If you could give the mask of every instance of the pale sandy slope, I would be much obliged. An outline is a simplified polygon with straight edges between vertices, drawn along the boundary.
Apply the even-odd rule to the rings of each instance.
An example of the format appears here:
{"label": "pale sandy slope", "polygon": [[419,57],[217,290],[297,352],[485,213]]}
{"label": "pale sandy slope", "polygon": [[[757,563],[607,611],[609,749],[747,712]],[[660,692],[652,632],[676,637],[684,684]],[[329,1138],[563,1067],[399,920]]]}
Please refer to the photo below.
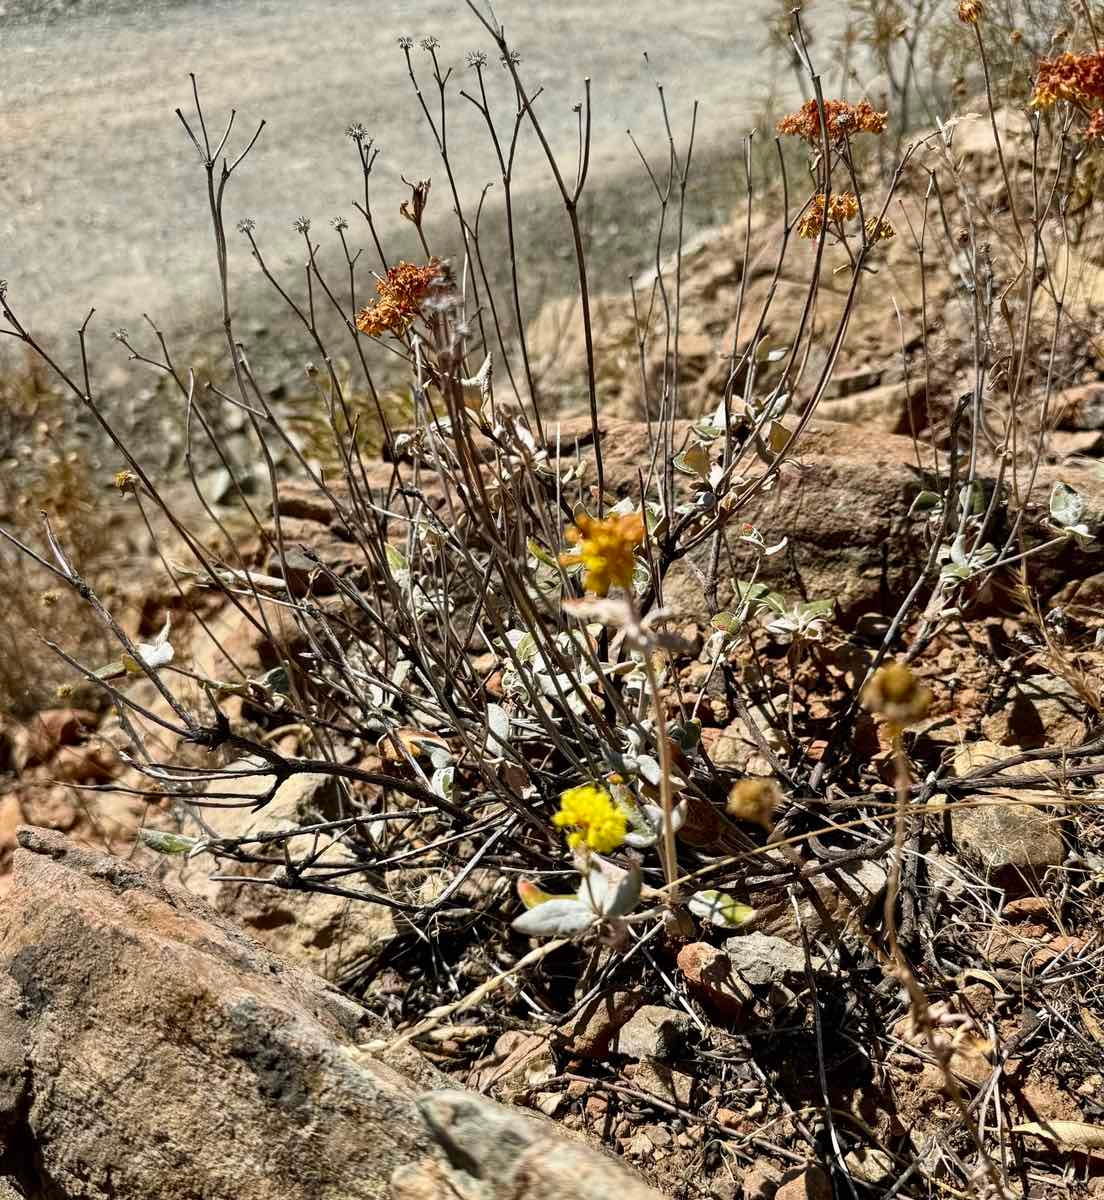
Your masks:
{"label": "pale sandy slope", "polygon": [[[180,330],[209,306],[212,285],[210,240],[201,169],[172,111],[189,103],[188,70],[197,72],[213,126],[235,105],[242,136],[263,116],[269,126],[227,203],[229,226],[249,214],[277,264],[300,258],[290,223],[298,213],[311,215],[318,231],[337,213],[356,219],[351,201],[359,194],[355,158],[342,130],[357,119],[376,135],[382,150],[375,188],[385,227],[398,227],[399,176],[433,176],[435,208],[445,206],[444,174],[416,110],[396,40],[401,33],[439,36],[443,60],[458,68],[451,90],[475,82],[464,66],[465,53],[489,43],[461,0],[330,0],[222,0],[100,9],[90,0],[75,15],[51,20],[16,14],[16,0],[10,0],[0,26],[0,270],[20,308],[45,329],[70,328],[91,303],[104,314],[101,337],[114,325],[135,325],[143,308]],[[639,174],[626,127],[656,151],[661,131],[653,84],[640,52],[648,49],[681,129],[687,126],[691,100],[701,100],[697,141],[715,163],[730,151],[734,198],[738,148],[759,96],[772,85],[762,52],[766,0],[677,4],[647,0],[542,2],[501,0],[499,12],[523,53],[527,79],[547,89],[540,108],[567,160],[573,158],[573,104],[590,74],[596,115],[593,172],[606,226],[618,233],[617,190]],[[495,175],[483,132],[471,106],[457,98],[449,131],[452,151],[473,194]],[[523,211],[535,213],[548,189],[529,145],[517,171]],[[236,269],[251,269],[234,236]],[[491,76],[501,88],[505,75],[492,58]]]}

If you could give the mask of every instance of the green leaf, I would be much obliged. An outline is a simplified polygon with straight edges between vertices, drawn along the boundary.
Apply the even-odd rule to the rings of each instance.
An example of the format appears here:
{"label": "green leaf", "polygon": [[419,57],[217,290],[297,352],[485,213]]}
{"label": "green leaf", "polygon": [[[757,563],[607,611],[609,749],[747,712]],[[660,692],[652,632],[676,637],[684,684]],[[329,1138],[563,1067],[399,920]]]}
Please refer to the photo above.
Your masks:
{"label": "green leaf", "polygon": [[1081,495],[1074,489],[1062,481],[1056,481],[1053,486],[1049,502],[1050,518],[1058,525],[1064,528],[1072,527],[1080,524],[1085,513],[1085,502]]}
{"label": "green leaf", "polygon": [[704,446],[699,443],[692,443],[673,460],[675,468],[686,474],[692,474],[703,480],[708,480],[710,465],[710,456]]}
{"label": "green leaf", "polygon": [[756,915],[756,910],[740,902],[728,893],[715,890],[698,891],[691,897],[688,907],[692,913],[716,926],[724,928],[736,928],[747,923]]}
{"label": "green leaf", "polygon": [[916,496],[910,507],[909,514],[916,512],[929,512],[939,509],[942,505],[942,498],[938,493],[928,490],[922,490]]}
{"label": "green leaf", "polygon": [[174,855],[189,853],[199,842],[198,838],[173,833],[149,828],[142,828],[139,832],[140,840],[148,847],[160,853]]}
{"label": "green leaf", "polygon": [[710,623],[713,628],[728,635],[734,635],[742,628],[743,623],[734,613],[727,611],[721,611],[712,616]]}
{"label": "green leaf", "polygon": [[529,553],[542,564],[554,568],[558,566],[557,559],[552,555],[534,539],[530,538],[527,543]]}
{"label": "green leaf", "polygon": [[407,559],[396,547],[389,543],[385,543],[385,553],[389,567],[393,576],[397,577],[408,573],[409,567]]}

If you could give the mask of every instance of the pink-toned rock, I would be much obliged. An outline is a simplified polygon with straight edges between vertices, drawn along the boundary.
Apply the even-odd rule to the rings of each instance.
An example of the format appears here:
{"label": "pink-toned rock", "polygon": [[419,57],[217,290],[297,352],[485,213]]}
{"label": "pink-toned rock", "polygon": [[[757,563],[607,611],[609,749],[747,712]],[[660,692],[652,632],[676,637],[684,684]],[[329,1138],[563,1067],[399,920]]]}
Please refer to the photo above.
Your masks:
{"label": "pink-toned rock", "polygon": [[17,771],[48,762],[61,747],[75,745],[98,727],[100,718],[94,713],[85,709],[60,708],[43,710],[30,719],[17,736],[13,765]]}
{"label": "pink-toned rock", "polygon": [[775,1194],[775,1200],[831,1200],[832,1196],[831,1184],[825,1172],[819,1166],[811,1165],[800,1174],[781,1184]]}
{"label": "pink-toned rock", "polygon": [[682,947],[677,958],[678,967],[697,996],[720,1016],[726,1019],[739,1019],[753,998],[751,991],[733,972],[731,962],[727,954],[707,942],[695,942]]}
{"label": "pink-toned rock", "polygon": [[24,827],[19,830],[11,888],[0,914],[0,1169],[14,1174],[17,1194],[105,1200],[383,1200],[390,1197],[426,1200],[540,1200],[551,1195],[567,1200],[662,1200],[619,1162],[565,1137],[553,1124],[524,1117],[484,1097],[440,1088],[445,1079],[408,1048],[390,1051],[385,1064],[359,1044],[366,1024],[378,1039],[390,1032],[319,977],[276,958],[198,899],[120,859],[83,850],[57,833]]}

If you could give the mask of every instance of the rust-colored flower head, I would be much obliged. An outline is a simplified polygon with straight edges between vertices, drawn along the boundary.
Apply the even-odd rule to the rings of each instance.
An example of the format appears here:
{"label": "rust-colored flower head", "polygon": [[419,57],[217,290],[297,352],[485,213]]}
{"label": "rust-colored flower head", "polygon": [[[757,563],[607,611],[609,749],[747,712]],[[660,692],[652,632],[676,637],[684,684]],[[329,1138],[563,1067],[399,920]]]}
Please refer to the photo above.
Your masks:
{"label": "rust-colored flower head", "polygon": [[850,192],[832,194],[827,204],[827,215],[829,220],[833,222],[841,222],[852,219],[858,214],[859,208],[857,198]]}
{"label": "rust-colored flower head", "polygon": [[869,217],[865,223],[865,228],[868,239],[872,242],[892,240],[896,235],[896,230],[887,218]]}
{"label": "rust-colored flower head", "polygon": [[377,281],[376,287],[379,299],[363,309],[357,316],[356,327],[364,334],[375,337],[388,333],[400,335],[406,332],[416,319],[425,300],[434,286],[444,280],[444,267],[438,258],[432,258],[426,265],[420,266],[403,261],[388,270],[386,277]]}
{"label": "rust-colored flower head", "polygon": [[583,583],[586,590],[604,597],[614,585],[627,589],[631,586],[636,563],[635,550],[643,543],[646,531],[643,514],[638,512],[598,519],[581,512],[564,536],[577,550],[560,555],[559,562],[565,566],[582,565],[585,569]]}
{"label": "rust-colored flower head", "polygon": [[411,200],[400,203],[400,214],[420,229],[424,213],[427,206],[431,183],[429,179],[413,182],[402,177],[403,181],[411,190]]}
{"label": "rust-colored flower head", "polygon": [[819,193],[814,196],[808,209],[798,224],[797,230],[800,237],[810,239],[819,237],[826,217],[831,224],[840,224],[857,216],[859,210],[858,199],[850,192],[832,194],[826,204],[824,193]]}
{"label": "rust-colored flower head", "polygon": [[961,22],[972,25],[976,24],[984,14],[984,7],[980,0],[960,0],[958,7],[958,17]]}
{"label": "rust-colored flower head", "polygon": [[1040,60],[1037,67],[1034,90],[1029,104],[1036,108],[1048,108],[1061,100],[1084,108],[1090,101],[1104,99],[1104,51],[1085,54],[1063,53],[1053,58]]}
{"label": "rust-colored flower head", "polygon": [[798,236],[804,239],[814,239],[819,237],[823,229],[824,213],[824,196],[822,192],[813,197],[808,208],[799,222],[797,228]]}
{"label": "rust-colored flower head", "polygon": [[1084,131],[1083,135],[1085,142],[1104,142],[1104,108],[1096,108],[1092,112],[1088,123]]}
{"label": "rust-colored flower head", "polygon": [[[881,134],[886,126],[888,113],[876,111],[866,99],[855,105],[843,100],[825,100],[824,105],[824,118],[829,140],[835,146],[841,145],[845,139],[858,133]],[[799,136],[812,145],[819,144],[821,136],[820,112],[816,100],[809,100],[799,110],[784,117],[777,123],[777,132],[782,135]]]}
{"label": "rust-colored flower head", "polygon": [[863,706],[870,712],[898,726],[903,727],[921,720],[926,714],[933,699],[931,690],[920,684],[908,666],[902,663],[892,662],[879,668],[864,689],[862,695]]}
{"label": "rust-colored flower head", "polygon": [[730,790],[726,807],[728,814],[736,819],[760,825],[769,832],[773,827],[773,814],[782,797],[780,789],[774,779],[767,777],[747,777],[735,783]]}

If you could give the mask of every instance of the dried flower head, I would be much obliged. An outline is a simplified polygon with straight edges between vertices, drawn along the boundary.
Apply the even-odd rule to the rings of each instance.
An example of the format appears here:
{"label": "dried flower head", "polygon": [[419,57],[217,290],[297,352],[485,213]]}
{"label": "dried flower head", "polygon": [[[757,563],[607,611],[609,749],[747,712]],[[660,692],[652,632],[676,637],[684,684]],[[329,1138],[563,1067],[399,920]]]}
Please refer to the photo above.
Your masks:
{"label": "dried flower head", "polygon": [[850,192],[832,194],[826,204],[823,192],[815,195],[798,225],[798,235],[803,238],[812,239],[819,237],[823,228],[826,215],[829,222],[837,224],[854,218],[859,212],[857,198]]}
{"label": "dried flower head", "polygon": [[631,585],[636,563],[635,550],[644,542],[645,528],[643,513],[637,512],[598,519],[581,513],[566,531],[566,539],[579,549],[559,555],[562,566],[582,565],[585,569],[583,584],[586,590],[600,596],[606,596],[613,585],[628,589]]}
{"label": "dried flower head", "polygon": [[736,819],[760,825],[768,831],[773,827],[773,814],[782,797],[780,789],[774,779],[767,777],[747,777],[734,784],[730,791],[726,807],[728,814]]}
{"label": "dried flower head", "polygon": [[926,714],[932,701],[932,693],[928,688],[920,684],[909,667],[903,663],[893,662],[879,668],[863,690],[862,703],[868,711],[902,727],[922,719]]}
{"label": "dried flower head", "polygon": [[1104,142],[1104,108],[1095,108],[1092,113],[1083,133],[1084,141],[1089,142]]}
{"label": "dried flower head", "polygon": [[440,45],[439,39],[431,35],[422,38],[419,44],[424,51],[428,53],[433,53]]}
{"label": "dried flower head", "polygon": [[346,127],[345,132],[346,136],[358,143],[366,140],[368,136],[366,128],[361,122],[356,122]]}
{"label": "dried flower head", "polygon": [[311,218],[304,216],[299,216],[294,220],[293,225],[294,230],[299,233],[305,235],[309,233],[311,226]]}
{"label": "dried flower head", "polygon": [[560,807],[551,820],[556,827],[570,829],[567,838],[568,846],[573,849],[584,847],[602,853],[614,850],[624,842],[627,831],[627,819],[624,811],[615,803],[608,792],[592,784],[585,784],[570,789],[562,793]]}
{"label": "dried flower head", "polygon": [[256,227],[256,221],[252,218],[243,218],[237,224],[237,230],[244,235],[251,235],[254,231]]}
{"label": "dried flower head", "polygon": [[[835,146],[839,146],[846,138],[857,133],[881,134],[886,127],[888,112],[877,112],[866,99],[855,105],[843,100],[826,100],[824,104],[824,117],[829,140]],[[821,135],[820,112],[816,100],[809,100],[799,110],[786,116],[778,122],[777,131],[780,135],[800,136],[812,145],[819,143]]]}
{"label": "dried flower head", "polygon": [[1060,100],[1084,107],[1091,100],[1104,99],[1104,51],[1087,54],[1064,53],[1053,58],[1040,60],[1037,67],[1034,90],[1030,101],[1031,107],[1042,108],[1051,107]]}
{"label": "dried flower head", "polygon": [[60,599],[60,593],[54,589],[49,589],[42,592],[40,596],[40,602],[44,608],[50,609],[56,606]]}
{"label": "dried flower head", "polygon": [[349,227],[349,222],[344,216],[336,216],[331,219],[330,224],[337,232],[341,233],[347,231]]}
{"label": "dried flower head", "polygon": [[890,240],[896,237],[896,230],[887,218],[869,217],[865,223],[865,229],[868,239],[873,242]]}
{"label": "dried flower head", "polygon": [[980,0],[960,0],[958,7],[958,17],[961,22],[972,25],[976,24],[984,14],[984,7]]}
{"label": "dried flower head", "polygon": [[483,69],[487,64],[487,56],[485,52],[480,50],[467,51],[466,60],[468,67],[477,71]]}
{"label": "dried flower head", "polygon": [[398,38],[398,46],[405,52],[413,48],[414,44],[414,38],[409,35],[403,35]]}
{"label": "dried flower head", "polygon": [[422,220],[428,201],[431,184],[431,179],[412,182],[401,176],[402,180],[411,190],[411,197],[409,201],[403,201],[400,205],[400,214],[417,227],[421,226]]}
{"label": "dried flower head", "polygon": [[138,478],[134,473],[127,469],[122,469],[115,474],[113,481],[114,487],[119,491],[124,494],[135,491],[138,482]]}
{"label": "dried flower head", "polygon": [[827,207],[827,216],[830,221],[839,222],[852,219],[858,214],[859,208],[857,198],[850,192],[831,194]]}
{"label": "dried flower head", "polygon": [[799,222],[797,229],[799,237],[806,239],[814,239],[819,237],[823,229],[824,213],[824,199],[823,194],[817,194],[813,199],[809,207]]}
{"label": "dried flower head", "polygon": [[439,259],[433,258],[424,266],[402,262],[388,270],[386,277],[377,281],[376,288],[380,299],[365,307],[358,315],[356,321],[357,329],[369,336],[379,337],[386,333],[404,334],[417,318],[422,306],[433,287],[444,279],[444,269]]}

